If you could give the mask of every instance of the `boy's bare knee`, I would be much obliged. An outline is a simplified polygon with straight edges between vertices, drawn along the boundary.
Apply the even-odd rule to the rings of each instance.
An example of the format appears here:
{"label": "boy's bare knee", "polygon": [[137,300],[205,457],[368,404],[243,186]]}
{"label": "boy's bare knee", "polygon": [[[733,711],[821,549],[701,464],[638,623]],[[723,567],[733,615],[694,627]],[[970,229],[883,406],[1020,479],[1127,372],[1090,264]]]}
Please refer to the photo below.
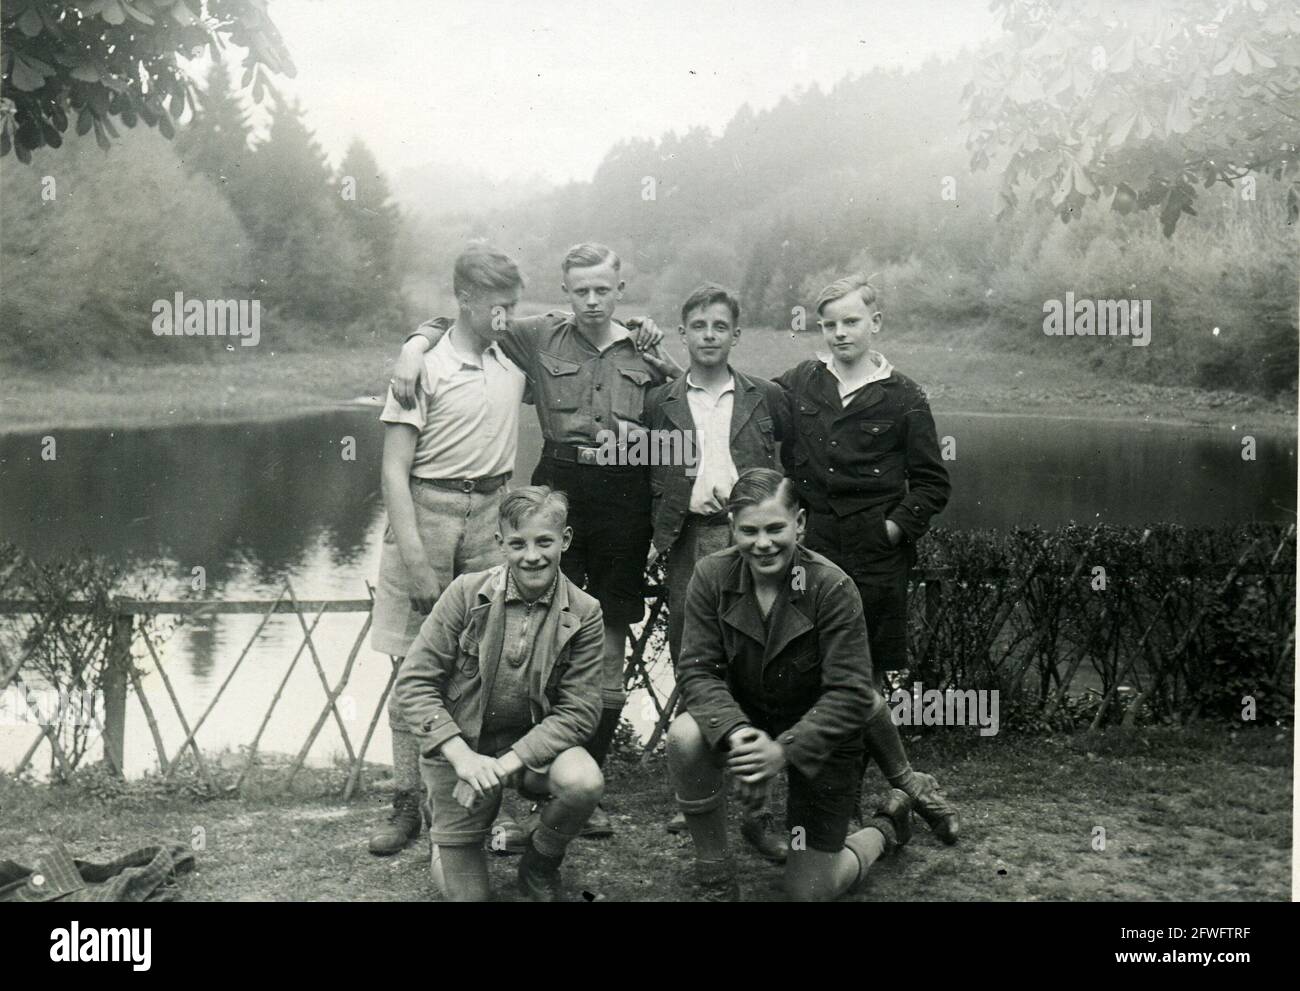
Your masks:
{"label": "boy's bare knee", "polygon": [[549,784],[552,795],[570,804],[595,806],[603,796],[604,779],[599,766],[584,748],[572,748],[559,755],[552,765],[549,776]]}
{"label": "boy's bare knee", "polygon": [[691,761],[697,759],[707,751],[707,743],[695,719],[688,713],[683,713],[674,720],[669,729],[666,740],[666,750],[670,760]]}

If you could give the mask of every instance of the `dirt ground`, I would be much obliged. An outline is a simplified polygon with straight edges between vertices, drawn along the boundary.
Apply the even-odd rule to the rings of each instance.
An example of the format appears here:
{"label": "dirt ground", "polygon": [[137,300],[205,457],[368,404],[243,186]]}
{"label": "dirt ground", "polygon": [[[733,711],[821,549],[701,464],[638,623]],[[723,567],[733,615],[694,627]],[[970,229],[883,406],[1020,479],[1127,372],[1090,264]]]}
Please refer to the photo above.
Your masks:
{"label": "dirt ground", "polygon": [[[1292,731],[1256,727],[1238,732],[1207,727],[1189,731],[1160,729],[1053,737],[920,738],[910,741],[913,765],[936,774],[963,814],[962,839],[955,847],[943,847],[919,821],[913,843],[875,866],[862,901],[965,900],[1287,900],[1291,895]],[[78,857],[96,860],[168,838],[196,846],[197,872],[181,882],[187,900],[431,900],[424,838],[396,857],[379,859],[365,851],[366,834],[386,813],[389,795],[381,778],[349,805],[332,796],[342,780],[336,772],[323,771],[299,780],[291,797],[207,798],[147,781],[118,788],[103,783],[50,786],[0,779],[0,856],[27,863],[53,840],[62,841]],[[605,805],[618,831],[612,839],[576,841],[565,866],[574,900],[687,901],[691,841],[664,831],[673,807],[662,758],[644,764],[633,758],[613,761]],[[745,849],[732,823],[745,900],[780,900],[780,871]],[[516,858],[491,856],[495,896],[513,901]],[[875,770],[868,771],[868,790],[884,788]]]}

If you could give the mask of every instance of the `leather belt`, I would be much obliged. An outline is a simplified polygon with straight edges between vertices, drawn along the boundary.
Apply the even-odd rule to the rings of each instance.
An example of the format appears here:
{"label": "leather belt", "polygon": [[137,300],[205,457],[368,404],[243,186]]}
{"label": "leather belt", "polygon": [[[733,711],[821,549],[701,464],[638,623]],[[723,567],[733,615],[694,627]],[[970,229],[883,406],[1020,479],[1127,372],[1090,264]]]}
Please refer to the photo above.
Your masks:
{"label": "leather belt", "polygon": [[544,441],[542,453],[544,457],[567,462],[585,465],[598,465],[597,453],[602,448],[590,446],[566,444]]}
{"label": "leather belt", "polygon": [[505,485],[512,473],[507,472],[499,475],[476,479],[434,479],[412,476],[412,481],[421,484],[441,489],[466,493],[490,493]]}

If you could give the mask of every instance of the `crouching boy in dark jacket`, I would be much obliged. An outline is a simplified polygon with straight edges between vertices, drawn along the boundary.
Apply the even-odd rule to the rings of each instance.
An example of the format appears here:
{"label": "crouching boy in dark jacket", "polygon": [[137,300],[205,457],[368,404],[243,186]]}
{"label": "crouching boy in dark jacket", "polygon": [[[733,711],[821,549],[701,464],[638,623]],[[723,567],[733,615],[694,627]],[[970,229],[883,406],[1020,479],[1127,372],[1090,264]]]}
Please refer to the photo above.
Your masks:
{"label": "crouching boy in dark jacket", "polygon": [[580,831],[602,796],[604,778],[583,745],[595,731],[601,708],[603,625],[600,603],[574,586],[560,571],[560,560],[571,539],[565,495],[540,486],[515,490],[501,502],[498,536],[507,564],[457,578],[439,598],[402,665],[396,686],[404,710],[421,735],[421,773],[431,808],[432,875],[435,884],[452,901],[483,901],[489,895],[484,843],[507,784],[547,802],[529,839],[519,870],[520,889],[531,899],[550,901],[560,898],[559,867],[568,844]]}
{"label": "crouching boy in dark jacket", "polygon": [[687,592],[685,627],[676,673],[687,710],[671,726],[667,746],[670,774],[694,841],[698,890],[706,900],[734,900],[739,894],[727,848],[724,771],[733,776],[741,802],[750,806],[764,801],[771,778],[788,769],[790,852],[784,869],[787,894],[797,900],[830,900],[861,885],[874,859],[910,839],[911,800],[895,788],[867,827],[848,835],[864,764],[864,726],[887,704],[873,686],[869,651],[860,598],[852,580],[829,560],[800,546],[806,516],[793,485],[772,469],[752,468],[740,473],[728,501],[734,545],[699,561]]}

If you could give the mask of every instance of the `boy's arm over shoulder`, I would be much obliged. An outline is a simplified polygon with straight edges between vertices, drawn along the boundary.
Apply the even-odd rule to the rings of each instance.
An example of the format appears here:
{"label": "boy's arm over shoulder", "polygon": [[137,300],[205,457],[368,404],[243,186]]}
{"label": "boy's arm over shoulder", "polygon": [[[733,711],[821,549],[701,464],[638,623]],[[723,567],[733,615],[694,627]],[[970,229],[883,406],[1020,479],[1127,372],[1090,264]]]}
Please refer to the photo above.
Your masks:
{"label": "boy's arm over shoulder", "polygon": [[774,422],[776,440],[784,442],[792,439],[794,431],[789,396],[775,381],[759,380],[761,389]]}
{"label": "boy's arm over shoulder", "polygon": [[595,731],[600,717],[603,663],[604,633],[603,615],[599,603],[589,596],[581,596],[587,600],[576,612],[582,625],[568,643],[569,661],[556,688],[556,698],[549,714],[512,745],[512,749],[525,766],[536,771],[543,771],[562,751],[586,743]]}
{"label": "boy's arm over shoulder", "polygon": [[794,395],[807,377],[809,367],[818,363],[811,359],[805,359],[772,379],[772,382],[788,395]]}
{"label": "boy's arm over shoulder", "polygon": [[837,581],[827,582],[819,591],[820,600],[817,607],[817,633],[821,665],[821,695],[814,706],[789,730],[780,736],[788,762],[806,776],[815,777],[832,751],[861,733],[874,704],[882,698],[873,688],[869,649],[860,596],[852,580],[842,573]]}
{"label": "boy's arm over shoulder", "polygon": [[543,315],[512,319],[501,333],[498,342],[503,352],[528,375],[532,374],[534,360],[546,330],[564,316],[556,312],[551,312]]}
{"label": "boy's arm over shoulder", "polygon": [[944,466],[933,416],[924,390],[913,380],[900,375],[904,388],[904,401],[902,419],[905,449],[905,469],[909,491],[887,517],[900,527],[908,539],[916,540],[928,530],[932,520],[946,505],[951,489],[948,473]]}
{"label": "boy's arm over shoulder", "polygon": [[467,576],[459,576],[440,595],[401,665],[394,689],[410,724],[418,728],[421,739],[421,753],[432,757],[446,741],[460,734],[460,729],[451,717],[443,697],[446,680],[457,663],[460,637],[468,620]]}

